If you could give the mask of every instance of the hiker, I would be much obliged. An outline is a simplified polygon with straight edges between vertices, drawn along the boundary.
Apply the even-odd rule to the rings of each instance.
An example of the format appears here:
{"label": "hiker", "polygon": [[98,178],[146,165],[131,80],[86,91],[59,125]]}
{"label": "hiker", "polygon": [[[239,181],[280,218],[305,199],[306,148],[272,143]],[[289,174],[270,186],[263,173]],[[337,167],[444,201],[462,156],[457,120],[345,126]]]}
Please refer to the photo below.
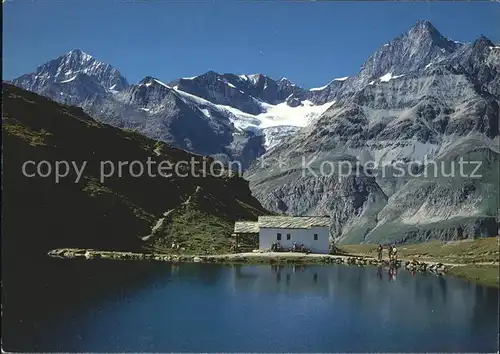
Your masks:
{"label": "hiker", "polygon": [[397,250],[395,246],[396,245],[393,245],[392,252],[393,257],[394,261],[397,261]]}
{"label": "hiker", "polygon": [[388,249],[389,257],[389,261],[393,260],[392,259],[392,248],[389,244]]}
{"label": "hiker", "polygon": [[379,244],[377,249],[378,253],[378,260],[381,261],[382,259],[383,248],[381,244]]}

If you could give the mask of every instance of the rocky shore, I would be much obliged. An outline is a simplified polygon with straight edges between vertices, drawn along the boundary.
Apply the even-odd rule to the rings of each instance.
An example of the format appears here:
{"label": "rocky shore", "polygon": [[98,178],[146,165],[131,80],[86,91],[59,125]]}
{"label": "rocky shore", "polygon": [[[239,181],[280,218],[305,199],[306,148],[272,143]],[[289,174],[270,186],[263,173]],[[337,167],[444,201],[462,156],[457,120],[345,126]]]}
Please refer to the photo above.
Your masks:
{"label": "rocky shore", "polygon": [[444,273],[446,268],[444,264],[442,263],[431,263],[421,262],[414,260],[410,261],[406,261],[405,264],[405,268],[410,271],[418,271],[423,272],[428,271],[436,273]]}
{"label": "rocky shore", "polygon": [[55,258],[69,259],[82,258],[90,260],[94,259],[115,260],[130,260],[157,261],[173,263],[223,263],[274,264],[341,264],[353,266],[376,266],[393,267],[398,268],[403,267],[409,271],[416,272],[431,272],[437,274],[442,274],[446,272],[446,267],[443,263],[425,262],[413,260],[409,261],[392,261],[384,260],[380,261],[372,257],[341,255],[331,255],[309,254],[286,252],[266,252],[262,253],[258,252],[217,255],[205,255],[201,256],[193,255],[150,253],[120,252],[116,251],[105,251],[85,249],[73,249],[65,248],[50,251],[48,255]]}

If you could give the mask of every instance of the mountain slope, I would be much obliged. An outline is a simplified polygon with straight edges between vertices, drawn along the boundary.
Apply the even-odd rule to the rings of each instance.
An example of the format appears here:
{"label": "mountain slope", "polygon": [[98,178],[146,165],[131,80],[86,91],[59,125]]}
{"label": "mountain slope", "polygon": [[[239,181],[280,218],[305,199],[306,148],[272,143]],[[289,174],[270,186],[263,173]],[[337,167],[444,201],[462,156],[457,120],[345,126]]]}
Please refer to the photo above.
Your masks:
{"label": "mountain slope", "polygon": [[[195,173],[201,174],[202,163],[205,159],[208,167],[211,160],[176,149],[133,133],[120,130],[96,122],[78,108],[60,105],[49,100],[3,83],[4,106],[3,125],[4,152],[3,157],[4,184],[10,186],[4,190],[4,239],[13,254],[27,249],[43,253],[54,247],[86,247],[120,249],[137,249],[151,247],[149,243],[140,239],[150,234],[153,227],[166,211],[178,208],[196,192],[199,203],[193,206],[200,212],[224,221],[225,229],[218,232],[217,237],[226,238],[230,236],[232,220],[251,219],[266,212],[250,194],[246,181],[238,177],[233,177],[224,172],[220,178],[209,170],[207,177],[197,177],[189,174],[185,177],[173,175],[167,179],[159,175],[153,164],[151,176],[147,171],[142,176],[134,177],[138,170],[123,169],[121,178],[116,174],[100,183],[101,161],[111,161],[117,165],[118,161],[139,161],[145,166],[149,156],[157,165],[162,161],[175,162],[197,160]],[[29,178],[22,175],[22,164],[29,160],[38,161],[47,160],[54,166],[55,161],[74,161],[80,166],[85,160],[87,164],[79,181],[75,183],[76,174],[72,172],[58,183],[52,178],[33,177]],[[215,200],[223,206],[219,211],[206,206],[201,202],[207,198]],[[154,238],[168,238],[173,236],[166,234]],[[29,216],[30,223],[23,222]]]}
{"label": "mountain slope", "polygon": [[[255,196],[269,209],[299,215],[331,212],[333,236],[342,242],[408,242],[433,238],[450,239],[461,237],[493,235],[497,233],[498,153],[499,98],[497,94],[500,51],[487,39],[481,38],[471,44],[462,44],[446,39],[427,21],[419,21],[412,29],[382,47],[368,59],[358,75],[339,81],[333,81],[327,88],[312,91],[311,101],[334,100],[330,107],[309,126],[267,152],[245,172]],[[423,171],[428,164],[445,164],[438,175],[448,174],[452,165],[461,159],[481,162],[481,178],[412,177],[410,171]],[[335,166],[327,170],[327,176],[315,177],[321,167]],[[398,168],[403,171],[404,176],[398,175]]]}
{"label": "mountain slope", "polygon": [[205,112],[191,101],[185,99],[172,88],[151,77],[147,77],[137,85],[132,85],[120,92],[112,95],[100,96],[92,100],[87,100],[83,105],[84,110],[101,121],[117,127],[130,129],[141,133],[149,137],[159,140],[167,141],[174,146],[201,154],[210,155],[225,151],[225,147],[230,144],[233,139],[232,134],[232,128],[229,119],[217,110],[213,109]]}

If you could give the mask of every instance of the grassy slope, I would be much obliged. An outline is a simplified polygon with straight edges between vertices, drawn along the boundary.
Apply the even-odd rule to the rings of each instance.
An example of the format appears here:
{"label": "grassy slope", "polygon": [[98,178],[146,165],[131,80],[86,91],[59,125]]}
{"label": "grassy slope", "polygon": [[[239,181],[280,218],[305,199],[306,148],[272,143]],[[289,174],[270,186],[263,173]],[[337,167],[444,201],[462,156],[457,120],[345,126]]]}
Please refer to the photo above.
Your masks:
{"label": "grassy slope", "polygon": [[[435,241],[423,243],[402,245],[398,246],[398,254],[401,259],[410,260],[414,259],[422,261],[437,262],[447,263],[456,266],[451,267],[449,273],[453,275],[489,285],[499,286],[499,237],[487,237],[489,238],[469,239],[460,241],[446,242]],[[344,252],[350,254],[376,256],[376,251],[377,245],[367,244],[360,244],[358,245],[339,245],[338,247]],[[383,255],[387,257],[385,250]]]}
{"label": "grassy slope", "polygon": [[184,250],[182,253],[186,253],[199,255],[206,254],[216,254],[227,253],[231,249],[232,239],[220,236],[227,234],[227,230],[232,230],[234,226],[233,218],[227,213],[231,210],[242,208],[257,215],[261,212],[253,206],[247,204],[241,200],[222,200],[215,195],[200,188],[184,203],[167,216],[166,221],[158,230],[162,237],[152,240],[151,244],[151,248],[156,251],[171,251],[170,247],[173,242],[180,244]]}

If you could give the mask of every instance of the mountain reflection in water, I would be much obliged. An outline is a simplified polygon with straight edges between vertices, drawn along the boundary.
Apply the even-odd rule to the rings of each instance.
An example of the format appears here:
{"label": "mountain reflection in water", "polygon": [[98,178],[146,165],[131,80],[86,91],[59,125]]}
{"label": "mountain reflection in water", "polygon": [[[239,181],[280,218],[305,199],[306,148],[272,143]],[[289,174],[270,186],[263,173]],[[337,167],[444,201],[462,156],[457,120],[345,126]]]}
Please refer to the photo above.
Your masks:
{"label": "mountain reflection in water", "polygon": [[[114,290],[99,298],[67,310],[56,320],[39,324],[36,334],[25,344],[24,351],[31,349],[66,352],[84,351],[89,352],[243,352],[395,352],[482,352],[497,351],[498,320],[498,290],[470,283],[454,278],[423,273],[412,274],[402,268],[396,272],[386,268],[333,265],[328,266],[183,264],[177,265],[150,263],[152,276],[145,281],[116,284]],[[93,270],[102,274],[111,264],[104,262],[93,263]],[[89,275],[80,279],[82,289],[94,285]],[[120,271],[120,266],[114,263],[112,272]],[[81,262],[77,267],[86,267],[89,263]]]}

